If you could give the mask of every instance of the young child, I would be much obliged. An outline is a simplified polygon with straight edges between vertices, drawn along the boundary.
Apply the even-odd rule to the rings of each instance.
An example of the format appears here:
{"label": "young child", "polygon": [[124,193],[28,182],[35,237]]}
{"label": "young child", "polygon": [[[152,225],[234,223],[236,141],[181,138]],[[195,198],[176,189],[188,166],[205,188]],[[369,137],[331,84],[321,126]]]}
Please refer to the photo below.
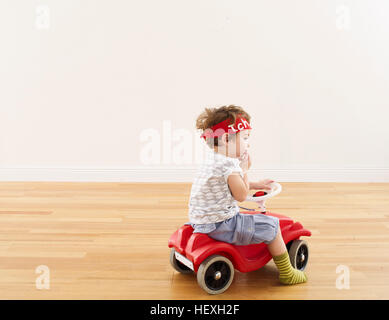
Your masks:
{"label": "young child", "polygon": [[251,165],[251,160],[248,152],[250,131],[250,115],[238,106],[231,105],[217,108],[208,108],[197,118],[196,125],[197,129],[204,130],[202,135],[210,149],[206,156],[205,162],[200,166],[192,186],[189,204],[189,223],[194,229],[194,233],[205,233],[213,239],[230,243],[236,245],[246,245],[265,242],[279,271],[279,279],[282,284],[295,284],[308,281],[305,273],[295,269],[291,266],[288,253],[279,228],[279,220],[274,217],[262,214],[240,214],[238,202],[245,201],[250,189],[270,189],[269,183],[275,182],[268,179],[256,182],[249,182],[247,172]]}

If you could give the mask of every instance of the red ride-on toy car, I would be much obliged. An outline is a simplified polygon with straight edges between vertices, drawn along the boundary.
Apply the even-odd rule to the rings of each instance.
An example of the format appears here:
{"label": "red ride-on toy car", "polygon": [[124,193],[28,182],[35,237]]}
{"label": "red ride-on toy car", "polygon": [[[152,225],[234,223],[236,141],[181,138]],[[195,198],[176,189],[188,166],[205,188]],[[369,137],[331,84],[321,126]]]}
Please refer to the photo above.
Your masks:
{"label": "red ride-on toy car", "polygon": [[[224,242],[217,241],[202,233],[193,233],[193,228],[189,225],[182,225],[170,238],[167,245],[171,248],[170,262],[174,269],[183,274],[197,273],[197,280],[200,287],[210,294],[218,294],[224,292],[231,285],[234,275],[235,268],[241,272],[248,272],[256,270],[267,264],[272,258],[266,244],[262,243],[243,246],[234,245]],[[265,200],[276,195],[281,192],[282,188],[280,184],[273,182],[271,192],[259,191],[252,196],[248,196],[246,201],[253,201],[259,204],[261,211],[250,211],[251,209],[243,208],[247,210],[240,213],[245,214],[264,214],[273,216],[278,218],[283,239],[287,247],[291,263],[293,267],[300,270],[304,270],[307,264],[309,253],[307,241],[300,240],[300,236],[310,236],[311,232],[303,227],[299,222],[294,222],[291,218],[275,213],[267,212],[264,204]]]}

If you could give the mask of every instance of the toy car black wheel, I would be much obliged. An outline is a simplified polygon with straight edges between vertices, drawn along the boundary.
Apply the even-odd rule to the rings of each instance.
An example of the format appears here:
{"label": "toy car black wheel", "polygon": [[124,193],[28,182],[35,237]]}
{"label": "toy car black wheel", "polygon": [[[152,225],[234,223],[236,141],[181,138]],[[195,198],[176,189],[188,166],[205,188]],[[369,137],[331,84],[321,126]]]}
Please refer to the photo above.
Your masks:
{"label": "toy car black wheel", "polygon": [[306,268],[308,261],[309,255],[309,251],[307,242],[303,240],[295,240],[291,242],[290,246],[288,246],[288,250],[291,263],[292,266],[297,269],[302,271]]}
{"label": "toy car black wheel", "polygon": [[200,265],[197,273],[197,277],[198,283],[200,287],[210,294],[219,294],[227,290],[231,284],[234,276],[234,267],[231,261],[227,258],[223,256],[217,255],[213,255],[204,260]]}
{"label": "toy car black wheel", "polygon": [[173,268],[177,271],[183,274],[188,274],[193,273],[193,270],[186,266],[182,263],[176,259],[175,254],[175,249],[173,248],[171,249],[170,258],[170,262]]}

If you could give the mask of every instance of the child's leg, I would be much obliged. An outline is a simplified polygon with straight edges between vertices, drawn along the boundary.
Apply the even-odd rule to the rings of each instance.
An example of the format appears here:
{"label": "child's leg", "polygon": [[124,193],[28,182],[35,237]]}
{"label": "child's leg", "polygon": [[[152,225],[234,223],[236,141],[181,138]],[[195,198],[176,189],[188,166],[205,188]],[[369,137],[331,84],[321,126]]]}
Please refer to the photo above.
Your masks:
{"label": "child's leg", "polygon": [[273,257],[276,256],[278,256],[284,253],[288,250],[287,249],[282,237],[282,235],[279,227],[278,230],[278,231],[276,236],[274,240],[268,244],[268,247],[269,251]]}
{"label": "child's leg", "polygon": [[307,281],[307,277],[305,273],[299,270],[293,268],[290,262],[289,256],[279,228],[276,237],[273,241],[268,244],[268,248],[273,257],[275,263],[280,272],[279,277],[280,282],[284,284],[295,284],[305,282]]}

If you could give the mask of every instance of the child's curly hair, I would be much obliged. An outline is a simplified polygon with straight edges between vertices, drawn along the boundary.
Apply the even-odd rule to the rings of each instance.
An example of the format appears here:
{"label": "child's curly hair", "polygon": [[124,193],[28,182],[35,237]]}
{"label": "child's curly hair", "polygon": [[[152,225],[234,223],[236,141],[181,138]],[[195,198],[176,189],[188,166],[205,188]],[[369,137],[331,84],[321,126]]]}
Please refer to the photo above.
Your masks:
{"label": "child's curly hair", "polygon": [[[216,108],[206,108],[198,117],[196,121],[196,128],[204,131],[205,130],[227,119],[230,119],[230,123],[235,123],[236,119],[238,115],[246,119],[250,124],[250,115],[245,111],[244,111],[242,107],[234,105],[230,105],[228,106],[224,106]],[[218,146],[219,137],[215,137],[213,142],[211,138],[206,139],[208,146],[212,147],[214,146]]]}

